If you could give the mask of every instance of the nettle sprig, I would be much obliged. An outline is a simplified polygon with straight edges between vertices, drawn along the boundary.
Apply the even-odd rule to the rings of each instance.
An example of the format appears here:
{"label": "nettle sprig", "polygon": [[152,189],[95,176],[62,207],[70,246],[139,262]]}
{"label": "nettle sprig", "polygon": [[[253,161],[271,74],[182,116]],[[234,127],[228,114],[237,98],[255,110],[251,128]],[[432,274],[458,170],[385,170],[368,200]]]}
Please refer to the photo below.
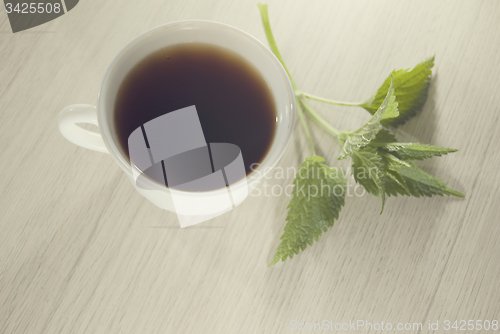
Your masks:
{"label": "nettle sprig", "polygon": [[[267,9],[267,5],[259,4],[263,25],[270,48],[286,70],[295,92],[297,111],[307,137],[312,155],[301,164],[293,182],[294,187],[288,209],[285,228],[271,266],[294,256],[318,239],[339,217],[341,209],[344,205],[347,182],[342,172],[337,168],[324,165],[325,159],[317,155],[305,118],[308,113],[316,122],[337,139],[342,151],[338,159],[352,158],[352,173],[355,181],[365,188],[367,192],[381,198],[383,211],[386,196],[402,195],[419,197],[424,196],[444,195],[460,197],[466,197],[461,193],[448,187],[443,181],[423,171],[414,164],[414,160],[421,160],[447,154],[458,150],[413,143],[401,143],[385,128],[399,126],[414,116],[423,106],[426,100],[430,81],[431,70],[434,65],[434,57],[428,59],[411,69],[393,71],[374,95],[362,103],[354,103],[335,101],[316,96],[299,90],[288,70],[278,49],[270,27]],[[308,99],[336,105],[362,107],[373,115],[369,121],[354,131],[339,131],[318,114],[308,103]],[[315,189],[313,195],[311,189]]]}

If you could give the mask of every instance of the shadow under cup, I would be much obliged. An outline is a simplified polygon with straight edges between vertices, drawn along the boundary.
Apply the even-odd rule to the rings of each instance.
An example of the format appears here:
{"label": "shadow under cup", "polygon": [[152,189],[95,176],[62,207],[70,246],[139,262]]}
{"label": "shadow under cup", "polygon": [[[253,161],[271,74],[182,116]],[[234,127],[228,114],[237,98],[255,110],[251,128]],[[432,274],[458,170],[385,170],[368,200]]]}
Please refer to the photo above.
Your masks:
{"label": "shadow under cup", "polygon": [[[285,71],[277,59],[267,47],[253,37],[244,32],[232,27],[209,21],[184,21],[161,26],[146,33],[131,42],[116,58],[108,70],[104,78],[99,95],[98,110],[98,121],[101,128],[109,131],[101,131],[106,146],[114,159],[127,174],[136,187],[143,189],[165,191],[165,182],[157,182],[165,179],[166,169],[173,170],[182,169],[183,161],[191,160],[198,161],[201,156],[210,156],[211,144],[225,144],[223,143],[211,143],[205,148],[199,148],[185,152],[150,171],[144,171],[148,177],[142,177],[138,183],[134,179],[133,171],[127,153],[121,148],[113,118],[118,90],[127,75],[140,60],[162,48],[184,43],[201,43],[213,45],[230,50],[242,57],[252,65],[262,76],[270,90],[274,99],[276,115],[276,124],[274,138],[268,152],[255,170],[247,175],[239,175],[232,185],[237,187],[243,180],[251,186],[254,181],[258,181],[270,167],[275,165],[284,152],[289,141],[293,129],[295,118],[295,99],[292,87]],[[212,165],[210,169],[208,164],[190,164],[194,168],[184,175],[196,176],[206,175],[209,171],[213,173],[215,165],[212,158]],[[172,181],[167,185],[180,191],[192,191],[196,189],[181,185],[187,180],[181,177],[177,180]],[[227,156],[220,161],[226,163],[238,155],[235,151],[229,150]],[[211,186],[203,189],[199,188],[195,191],[208,191],[216,194],[218,187]]]}

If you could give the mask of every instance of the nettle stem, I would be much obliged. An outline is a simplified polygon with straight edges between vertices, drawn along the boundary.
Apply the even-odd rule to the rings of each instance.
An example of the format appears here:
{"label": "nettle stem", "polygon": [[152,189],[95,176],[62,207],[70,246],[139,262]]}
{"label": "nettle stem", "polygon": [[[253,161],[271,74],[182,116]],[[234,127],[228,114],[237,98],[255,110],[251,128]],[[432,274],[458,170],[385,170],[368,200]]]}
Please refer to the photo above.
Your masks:
{"label": "nettle stem", "polygon": [[328,122],[315,111],[307,102],[303,96],[302,96],[300,97],[299,98],[301,103],[304,108],[318,123],[320,125],[331,134],[335,136],[335,137],[339,137],[340,131],[335,128]]}
{"label": "nettle stem", "polygon": [[318,114],[305,100],[304,96],[309,97],[299,90],[285,64],[276,43],[270,26],[267,9],[267,5],[262,4],[258,4],[267,40],[271,50],[281,63],[287,73],[293,88],[296,98],[297,112],[305,131],[313,155],[316,154],[313,143],[303,110],[304,109],[323,127],[330,133],[338,138],[340,132],[336,129]]}
{"label": "nettle stem", "polygon": [[287,73],[290,80],[292,84],[294,91],[297,91],[297,87],[286,66],[281,55],[274,38],[270,25],[268,16],[267,5],[258,3],[258,5],[261,15],[261,17],[265,32],[268,43],[271,50],[275,55],[281,63]]}
{"label": "nettle stem", "polygon": [[[261,14],[262,21],[268,42],[271,50],[275,55],[281,63],[287,73],[293,88],[294,92],[298,91],[297,85],[296,85],[285,64],[275,41],[270,25],[268,17],[267,6],[268,5],[258,4],[259,9]],[[316,156],[316,153],[312,139],[299,99],[297,95],[296,97],[297,112],[305,131],[306,135],[308,139],[312,154]]]}
{"label": "nettle stem", "polygon": [[352,106],[359,107],[364,104],[362,103],[364,102],[357,102],[359,103],[351,102],[337,101],[324,98],[311,94],[304,92],[299,92],[301,96],[303,96],[309,99],[331,104],[345,106]]}
{"label": "nettle stem", "polygon": [[316,155],[316,152],[313,143],[312,138],[310,134],[309,128],[306,122],[304,114],[302,109],[301,104],[298,97],[296,97],[297,112],[300,118],[304,128],[306,135],[307,136],[311,151],[313,155]]}

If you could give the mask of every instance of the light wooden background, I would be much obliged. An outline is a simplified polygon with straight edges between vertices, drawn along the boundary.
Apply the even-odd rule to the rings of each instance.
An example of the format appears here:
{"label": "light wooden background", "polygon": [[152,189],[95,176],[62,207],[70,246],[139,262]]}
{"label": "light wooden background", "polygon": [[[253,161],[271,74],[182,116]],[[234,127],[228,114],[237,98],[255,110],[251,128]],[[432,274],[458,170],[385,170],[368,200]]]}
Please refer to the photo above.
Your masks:
{"label": "light wooden background", "polygon": [[[178,19],[209,19],[234,25],[265,41],[256,1],[82,1],[72,11],[53,22],[12,35],[5,12],[0,13],[0,217],[0,333],[291,333],[290,322],[367,320],[373,322],[423,322],[425,334],[429,322],[445,320],[500,320],[500,226],[499,221],[500,143],[500,1],[300,1],[272,0],[269,7],[270,18],[280,50],[301,89],[324,97],[356,101],[369,97],[393,68],[408,68],[435,54],[435,71],[429,99],[421,113],[397,131],[398,138],[460,149],[458,153],[420,163],[424,169],[446,180],[450,186],[467,194],[466,199],[442,198],[427,199],[389,198],[384,214],[379,216],[380,199],[369,196],[348,198],[340,219],[317,243],[291,260],[267,269],[285,223],[287,197],[249,197],[239,208],[193,228],[179,229],[175,214],[159,210],[135,192],[111,157],[74,146],[59,134],[56,121],[58,112],[69,103],[94,103],[100,82],[109,63],[127,42],[152,27]],[[370,117],[365,110],[314,104],[321,114],[340,128],[355,128]],[[297,166],[310,153],[299,122],[294,136],[279,166]],[[331,165],[348,167],[335,159],[340,152],[336,141],[310,121],[319,152]],[[271,179],[268,184],[285,186],[293,180]]]}

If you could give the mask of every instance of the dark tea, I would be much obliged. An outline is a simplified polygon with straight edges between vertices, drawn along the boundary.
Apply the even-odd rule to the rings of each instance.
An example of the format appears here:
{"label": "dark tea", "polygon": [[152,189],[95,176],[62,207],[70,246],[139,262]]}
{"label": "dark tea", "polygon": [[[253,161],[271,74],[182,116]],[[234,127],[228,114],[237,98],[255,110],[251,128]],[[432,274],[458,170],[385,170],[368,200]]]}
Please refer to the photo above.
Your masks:
{"label": "dark tea", "polygon": [[237,145],[241,150],[246,172],[250,173],[252,164],[262,162],[270,148],[274,138],[276,129],[276,114],[274,98],[265,80],[253,65],[239,55],[229,50],[212,45],[195,43],[184,43],[161,49],[149,55],[139,62],[126,76],[119,89],[116,99],[114,114],[115,127],[122,150],[128,155],[128,138],[133,131],[147,122],[172,111],[195,105],[207,143],[229,143]]}

